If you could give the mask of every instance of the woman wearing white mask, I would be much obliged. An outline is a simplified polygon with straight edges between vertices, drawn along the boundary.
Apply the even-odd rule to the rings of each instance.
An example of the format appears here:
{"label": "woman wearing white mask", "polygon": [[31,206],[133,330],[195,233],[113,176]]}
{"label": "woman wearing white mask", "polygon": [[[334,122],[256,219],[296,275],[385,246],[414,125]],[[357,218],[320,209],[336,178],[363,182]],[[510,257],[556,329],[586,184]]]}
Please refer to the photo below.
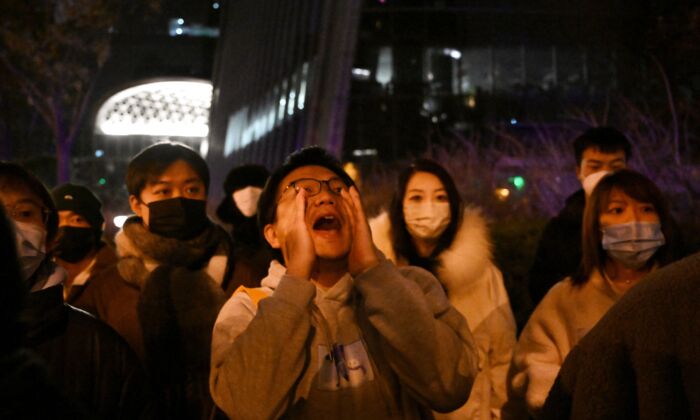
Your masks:
{"label": "woman wearing white mask", "polygon": [[259,287],[261,281],[267,274],[272,255],[261,236],[257,221],[257,206],[258,200],[269,174],[268,170],[263,165],[247,164],[232,168],[225,179],[223,186],[225,195],[218,207],[216,213],[220,221],[231,226],[230,232],[233,242],[233,252],[234,268],[232,276],[224,286],[228,296],[232,294],[239,286],[250,287]]}
{"label": "woman wearing white mask", "polygon": [[[149,399],[144,373],[131,349],[114,331],[90,315],[63,302],[63,282],[67,273],[52,261],[50,252],[58,226],[58,216],[49,192],[36,177],[18,165],[0,161],[0,203],[13,225],[18,259],[22,278],[30,292],[21,316],[26,330],[24,344],[42,358],[48,370],[49,381],[58,387],[61,394],[89,418],[113,419],[122,418],[138,418],[148,410]],[[37,396],[36,401],[41,401],[41,396]],[[12,258],[9,254],[1,258]]]}
{"label": "woman wearing white mask", "polygon": [[61,284],[67,276],[65,271],[52,262],[50,254],[47,249],[53,241],[57,231],[58,217],[51,197],[41,182],[18,165],[2,162],[0,166],[0,201],[14,225],[18,258],[22,277],[28,285],[31,292],[42,290]]}
{"label": "woman wearing white mask", "polygon": [[516,327],[501,273],[492,261],[492,247],[487,226],[478,207],[464,207],[453,180],[444,168],[431,160],[420,159],[400,173],[398,186],[389,211],[370,221],[374,240],[378,248],[389,258],[400,264],[420,266],[432,272],[441,282],[451,303],[466,319],[479,349],[480,357],[479,371],[467,403],[455,412],[444,414],[435,413],[437,418],[474,419],[500,418],[500,409],[506,398],[505,379],[515,341]]}
{"label": "woman wearing white mask", "polygon": [[639,173],[624,169],[605,176],[600,180],[587,201],[583,224],[583,254],[581,268],[577,274],[556,284],[538,305],[525,326],[515,350],[509,380],[509,396],[508,410],[523,412],[526,406],[531,415],[537,416],[569,351],[604,315],[617,300],[651,271],[674,260],[677,243],[673,234],[673,224],[661,193],[654,183]]}

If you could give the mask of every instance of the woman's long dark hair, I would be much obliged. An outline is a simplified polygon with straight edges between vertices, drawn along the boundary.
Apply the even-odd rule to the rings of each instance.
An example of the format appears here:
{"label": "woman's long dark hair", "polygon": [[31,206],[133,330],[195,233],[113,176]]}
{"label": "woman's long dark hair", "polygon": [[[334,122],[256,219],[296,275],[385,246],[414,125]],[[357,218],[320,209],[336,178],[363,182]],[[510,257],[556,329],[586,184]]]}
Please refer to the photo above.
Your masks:
{"label": "woman's long dark hair", "polygon": [[[453,241],[462,219],[462,200],[451,176],[440,164],[428,159],[418,159],[399,174],[397,188],[390,205],[389,213],[391,224],[391,234],[397,258],[403,258],[411,265],[419,266],[434,272],[436,257],[443,251],[450,246]],[[417,172],[425,172],[435,175],[442,183],[447,193],[451,216],[448,226],[439,238],[436,246],[431,255],[427,257],[420,257],[414,245],[412,238],[407,230],[403,210],[403,202],[406,192],[407,185],[410,180]]]}
{"label": "woman's long dark hair", "polygon": [[679,245],[677,233],[677,229],[668,209],[667,203],[658,187],[647,177],[637,172],[627,169],[623,169],[602,178],[587,201],[582,228],[582,262],[579,270],[572,278],[574,284],[581,285],[587,282],[595,269],[603,273],[608,256],[602,245],[602,233],[599,220],[602,212],[608,207],[612,190],[618,190],[636,201],[653,205],[658,215],[660,224],[666,243],[661,247],[657,251],[647,263],[647,267],[657,264],[661,266],[668,264],[679,257]]}

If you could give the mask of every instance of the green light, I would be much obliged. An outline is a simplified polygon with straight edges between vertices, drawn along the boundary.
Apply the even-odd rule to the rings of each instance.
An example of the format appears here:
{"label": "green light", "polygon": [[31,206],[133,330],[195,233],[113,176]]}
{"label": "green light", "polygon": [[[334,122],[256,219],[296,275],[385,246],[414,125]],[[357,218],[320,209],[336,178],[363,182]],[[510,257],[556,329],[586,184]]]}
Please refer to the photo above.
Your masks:
{"label": "green light", "polygon": [[99,178],[98,183],[103,186],[104,185],[105,185],[107,181],[106,180],[104,177],[103,178]]}
{"label": "green light", "polygon": [[521,190],[524,188],[525,184],[525,179],[521,176],[515,176],[509,178],[509,182],[511,182],[517,190]]}

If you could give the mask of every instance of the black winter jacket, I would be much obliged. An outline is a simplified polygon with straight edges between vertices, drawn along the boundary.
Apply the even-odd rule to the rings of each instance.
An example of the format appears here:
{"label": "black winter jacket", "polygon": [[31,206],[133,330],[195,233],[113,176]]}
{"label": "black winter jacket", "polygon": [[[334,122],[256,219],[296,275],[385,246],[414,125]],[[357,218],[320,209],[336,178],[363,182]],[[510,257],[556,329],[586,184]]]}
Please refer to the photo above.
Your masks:
{"label": "black winter jacket", "polygon": [[92,418],[80,405],[65,397],[61,391],[51,381],[48,376],[48,370],[44,361],[28,349],[18,349],[11,352],[5,352],[0,355],[0,413],[0,419],[11,419],[15,420],[24,419],[80,420]]}
{"label": "black winter jacket", "polygon": [[582,252],[582,222],[585,205],[585,192],[581,189],[567,198],[565,206],[558,215],[548,221],[541,236],[531,269],[529,273],[529,290],[533,305],[536,306],[553,285],[576,272],[581,262]]}
{"label": "black winter jacket", "polygon": [[29,294],[23,318],[27,326],[27,347],[35,351],[47,364],[51,381],[59,387],[63,394],[83,406],[85,410],[100,419],[134,419],[148,416],[150,401],[145,375],[134,353],[120,336],[110,328],[87,313],[63,303],[62,286],[58,285]]}

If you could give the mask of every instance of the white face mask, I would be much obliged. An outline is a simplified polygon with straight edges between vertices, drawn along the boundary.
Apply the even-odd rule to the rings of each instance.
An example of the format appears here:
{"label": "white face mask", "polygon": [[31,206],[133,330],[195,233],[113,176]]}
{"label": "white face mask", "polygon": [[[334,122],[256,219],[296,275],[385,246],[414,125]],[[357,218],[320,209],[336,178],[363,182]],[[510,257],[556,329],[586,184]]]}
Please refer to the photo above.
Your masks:
{"label": "white face mask", "polygon": [[411,236],[422,239],[437,239],[442,234],[449,224],[451,215],[449,202],[435,202],[427,200],[421,203],[412,203],[404,204],[403,211],[407,229]]}
{"label": "white face mask", "polygon": [[257,206],[262,189],[255,186],[249,186],[233,192],[232,197],[234,202],[243,215],[247,217],[251,217],[256,214]]}
{"label": "white face mask", "polygon": [[23,280],[28,280],[36,271],[46,256],[46,250],[45,246],[46,238],[46,230],[34,224],[22,222],[14,221],[16,236],[16,244],[18,259],[22,273]]}
{"label": "white face mask", "polygon": [[585,192],[586,197],[590,197],[593,191],[602,178],[611,173],[612,172],[603,170],[590,174],[584,178],[582,182],[582,186]]}

